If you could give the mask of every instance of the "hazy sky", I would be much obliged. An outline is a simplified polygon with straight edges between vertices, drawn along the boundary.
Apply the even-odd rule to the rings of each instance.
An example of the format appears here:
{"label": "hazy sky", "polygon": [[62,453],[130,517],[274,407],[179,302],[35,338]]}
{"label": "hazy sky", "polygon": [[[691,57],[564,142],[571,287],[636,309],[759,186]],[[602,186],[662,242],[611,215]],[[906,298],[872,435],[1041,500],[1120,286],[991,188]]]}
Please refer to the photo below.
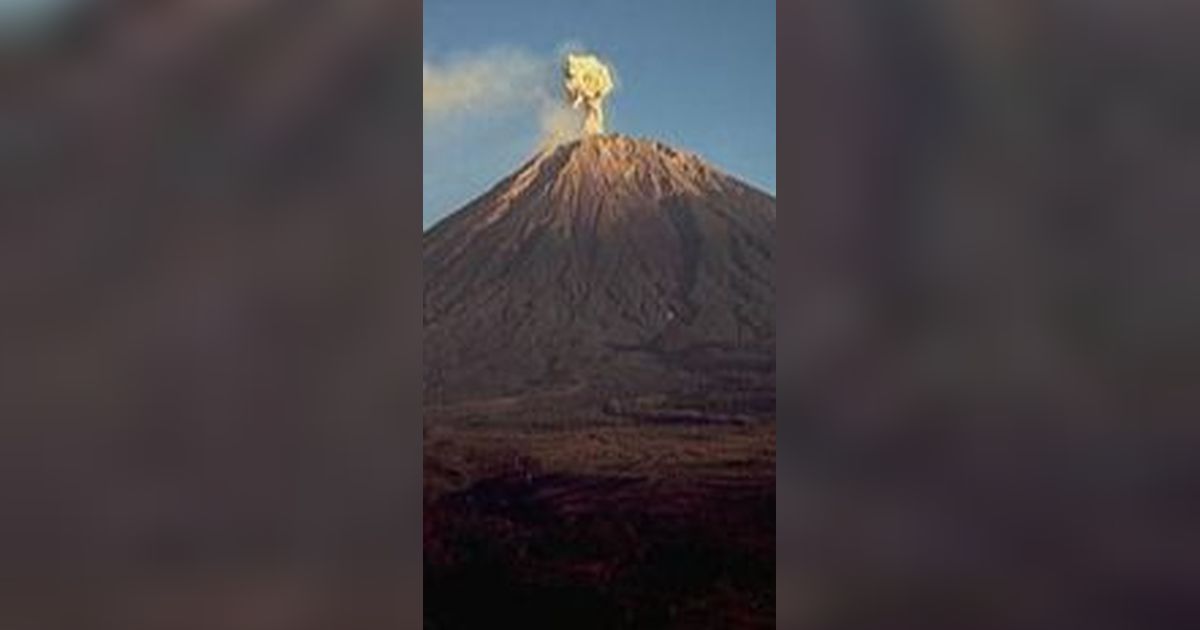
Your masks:
{"label": "hazy sky", "polygon": [[23,39],[37,36],[44,33],[43,29],[50,26],[68,10],[84,4],[86,0],[0,0],[0,43],[15,39]]}
{"label": "hazy sky", "polygon": [[[602,55],[616,67],[619,86],[606,105],[608,131],[659,139],[695,152],[737,176],[775,193],[775,0],[567,0],[426,0],[424,7],[424,48],[426,61],[435,65],[503,50],[501,57],[551,59],[568,44]],[[520,165],[536,149],[540,128],[536,110],[513,106],[493,115],[462,115],[449,119],[425,120],[423,219],[426,227],[479,194]]]}

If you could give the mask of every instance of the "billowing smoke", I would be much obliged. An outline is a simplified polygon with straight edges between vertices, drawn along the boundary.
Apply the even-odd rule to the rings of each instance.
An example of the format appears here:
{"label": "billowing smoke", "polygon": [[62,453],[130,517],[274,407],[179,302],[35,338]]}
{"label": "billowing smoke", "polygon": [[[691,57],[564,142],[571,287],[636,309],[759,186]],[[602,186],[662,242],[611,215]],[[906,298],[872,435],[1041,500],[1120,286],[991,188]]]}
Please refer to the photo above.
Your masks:
{"label": "billowing smoke", "polygon": [[[423,104],[428,144],[432,125],[439,129],[451,128],[484,118],[495,118],[526,112],[535,116],[540,126],[539,150],[604,131],[603,100],[615,84],[611,68],[594,56],[564,52],[554,56],[540,56],[518,50],[498,49],[438,61],[426,60],[423,64]],[[566,91],[565,100],[559,90]]]}
{"label": "billowing smoke", "polygon": [[564,82],[563,86],[567,98],[573,108],[585,111],[583,127],[584,136],[604,133],[603,101],[612,90],[614,86],[612,74],[608,66],[598,58],[592,55],[580,54],[568,54],[563,65]]}

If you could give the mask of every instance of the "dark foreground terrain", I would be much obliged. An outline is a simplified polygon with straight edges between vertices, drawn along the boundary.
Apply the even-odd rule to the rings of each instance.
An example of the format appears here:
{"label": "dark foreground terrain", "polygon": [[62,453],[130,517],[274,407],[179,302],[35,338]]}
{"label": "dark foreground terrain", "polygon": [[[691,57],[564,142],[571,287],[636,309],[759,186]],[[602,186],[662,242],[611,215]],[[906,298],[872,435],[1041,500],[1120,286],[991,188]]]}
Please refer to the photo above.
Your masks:
{"label": "dark foreground terrain", "polygon": [[502,411],[482,422],[477,408],[458,417],[452,412],[426,414],[425,613],[427,628],[534,627],[567,628],[761,628],[774,627],[775,421],[722,416],[690,422],[678,414],[664,414],[664,421],[589,413],[563,422],[546,422]]}

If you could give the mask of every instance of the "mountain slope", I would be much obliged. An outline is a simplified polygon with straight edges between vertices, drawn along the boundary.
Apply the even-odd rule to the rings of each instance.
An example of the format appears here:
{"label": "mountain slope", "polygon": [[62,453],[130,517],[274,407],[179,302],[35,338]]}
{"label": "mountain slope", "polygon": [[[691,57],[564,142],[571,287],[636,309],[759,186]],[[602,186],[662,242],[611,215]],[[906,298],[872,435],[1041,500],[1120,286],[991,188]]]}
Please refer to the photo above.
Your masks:
{"label": "mountain slope", "polygon": [[659,143],[618,136],[595,136],[542,152],[509,177],[428,232],[423,241],[425,390],[427,405],[512,396],[569,395],[591,401],[624,395],[673,394],[694,391],[770,389],[773,401],[774,357],[774,198],[716,170],[697,157]]}

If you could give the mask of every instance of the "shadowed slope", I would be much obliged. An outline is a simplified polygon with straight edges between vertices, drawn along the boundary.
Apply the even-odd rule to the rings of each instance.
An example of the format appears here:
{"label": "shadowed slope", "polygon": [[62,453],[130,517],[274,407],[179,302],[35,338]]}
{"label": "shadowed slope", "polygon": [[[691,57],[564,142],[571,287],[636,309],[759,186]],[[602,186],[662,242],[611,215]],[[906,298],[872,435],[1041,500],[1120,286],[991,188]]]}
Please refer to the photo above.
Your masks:
{"label": "shadowed slope", "polygon": [[689,155],[656,142],[602,135],[544,151],[499,185],[426,233],[423,248],[425,287],[425,392],[428,405],[535,393],[572,392],[589,401],[620,394],[672,393],[714,388],[745,390],[774,385],[774,199]]}

